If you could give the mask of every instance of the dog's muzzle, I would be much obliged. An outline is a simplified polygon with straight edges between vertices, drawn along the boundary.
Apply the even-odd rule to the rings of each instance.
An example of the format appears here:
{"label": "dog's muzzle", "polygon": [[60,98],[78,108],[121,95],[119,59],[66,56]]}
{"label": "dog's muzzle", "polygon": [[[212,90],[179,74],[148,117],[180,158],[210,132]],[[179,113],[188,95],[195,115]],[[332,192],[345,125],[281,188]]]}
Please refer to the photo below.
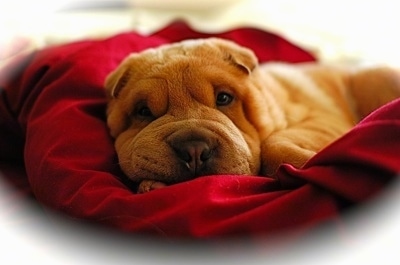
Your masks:
{"label": "dog's muzzle", "polygon": [[204,129],[182,129],[172,134],[167,138],[167,142],[173,151],[177,159],[184,169],[182,169],[194,177],[206,174],[209,170],[219,146],[217,138],[210,132]]}

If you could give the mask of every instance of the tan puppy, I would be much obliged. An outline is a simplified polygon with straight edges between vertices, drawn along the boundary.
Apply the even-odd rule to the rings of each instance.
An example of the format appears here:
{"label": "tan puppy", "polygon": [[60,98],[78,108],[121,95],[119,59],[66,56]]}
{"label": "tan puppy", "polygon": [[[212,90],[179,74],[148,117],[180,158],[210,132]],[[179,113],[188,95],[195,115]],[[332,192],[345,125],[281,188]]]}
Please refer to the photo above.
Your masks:
{"label": "tan puppy", "polygon": [[191,40],[144,51],[127,57],[116,70],[109,75],[105,84],[109,100],[107,115],[111,135],[116,139],[115,145],[122,170],[134,181],[142,182],[138,192],[145,192],[165,185],[192,179],[199,176],[217,174],[272,175],[283,162],[299,167],[325,146],[344,134],[362,118],[375,109],[400,95],[400,75],[393,70],[385,68],[358,70],[313,64],[292,64],[270,63],[258,66],[256,57],[252,51],[226,40],[212,39]]}

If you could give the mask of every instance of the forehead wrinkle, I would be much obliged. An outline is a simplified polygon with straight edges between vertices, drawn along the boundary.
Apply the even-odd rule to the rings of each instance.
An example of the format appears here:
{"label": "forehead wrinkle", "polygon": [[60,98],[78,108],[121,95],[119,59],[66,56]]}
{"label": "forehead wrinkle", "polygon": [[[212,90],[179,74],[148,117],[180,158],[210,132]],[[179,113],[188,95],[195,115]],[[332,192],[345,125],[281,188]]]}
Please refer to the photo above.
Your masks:
{"label": "forehead wrinkle", "polygon": [[143,87],[148,89],[149,88],[148,85],[144,85],[141,83],[150,84],[157,82],[164,83],[167,81],[164,77],[160,76],[156,76],[152,75],[154,76],[145,76],[138,78],[140,79],[132,80],[132,81],[129,85],[131,88],[131,92],[134,91],[140,90],[140,88],[144,88]]}
{"label": "forehead wrinkle", "polygon": [[168,90],[168,100],[169,104],[168,109],[171,115],[175,115],[186,114],[190,111],[191,112],[195,109],[197,109],[200,104],[204,105],[204,100],[200,100],[202,96],[196,93],[199,87],[198,85],[201,80],[193,73],[192,68],[192,64],[189,62],[179,62],[179,63],[172,65],[167,73],[174,73],[167,76]]}
{"label": "forehead wrinkle", "polygon": [[178,67],[175,65],[171,65],[168,70],[169,75],[165,77],[167,83],[168,97],[168,104],[169,102],[168,110],[171,107],[182,109],[185,108],[188,96],[186,89],[184,86],[184,73],[187,66],[182,67]]}
{"label": "forehead wrinkle", "polygon": [[[143,76],[139,79],[132,82],[129,86],[130,88],[127,93],[128,93],[129,97],[134,98],[136,102],[142,100],[149,100],[154,101],[150,99],[157,97],[160,98],[160,97],[166,99],[165,94],[163,91],[167,90],[167,81],[164,77],[160,76],[156,76]],[[158,106],[161,107],[163,106]]]}
{"label": "forehead wrinkle", "polygon": [[200,66],[198,67],[188,67],[184,73],[183,83],[192,101],[197,103],[201,105],[213,106],[214,98],[214,91],[212,83],[211,77],[205,67]]}

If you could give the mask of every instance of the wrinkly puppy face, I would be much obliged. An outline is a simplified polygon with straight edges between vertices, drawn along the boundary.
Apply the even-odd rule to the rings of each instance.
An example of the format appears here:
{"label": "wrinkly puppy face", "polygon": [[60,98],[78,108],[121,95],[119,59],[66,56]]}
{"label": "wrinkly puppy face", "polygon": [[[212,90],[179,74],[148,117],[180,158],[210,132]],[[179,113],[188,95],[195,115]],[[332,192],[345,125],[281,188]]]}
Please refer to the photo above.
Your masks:
{"label": "wrinkly puppy face", "polygon": [[250,77],[257,64],[257,60],[251,51],[228,41],[212,38],[213,39],[192,40],[165,46],[130,55],[107,77],[105,85],[109,99],[107,114],[107,122],[112,135],[116,140],[115,145],[121,167],[125,174],[134,181],[155,180],[170,184],[188,180],[202,175],[223,174],[257,174],[260,166],[260,140],[256,129],[248,118],[249,107],[254,99],[250,91]]}

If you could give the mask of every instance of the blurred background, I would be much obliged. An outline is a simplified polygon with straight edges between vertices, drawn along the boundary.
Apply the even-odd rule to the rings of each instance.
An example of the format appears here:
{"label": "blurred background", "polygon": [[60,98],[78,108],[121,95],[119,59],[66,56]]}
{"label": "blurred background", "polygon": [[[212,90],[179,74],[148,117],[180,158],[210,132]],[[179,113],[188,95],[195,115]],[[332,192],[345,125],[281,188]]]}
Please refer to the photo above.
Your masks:
{"label": "blurred background", "polygon": [[[19,54],[50,45],[62,43],[88,38],[102,38],[122,32],[134,30],[144,34],[148,34],[163,27],[174,20],[179,19],[185,20],[194,28],[201,31],[218,32],[244,26],[254,27],[278,34],[314,53],[320,61],[327,62],[351,64],[383,64],[400,65],[400,33],[398,29],[400,17],[396,1],[386,0],[343,0],[329,1],[307,0],[298,1],[294,0],[201,0],[196,1],[180,0],[59,0],[55,1],[41,0],[13,0],[0,2],[0,67]],[[309,257],[299,256],[291,261],[297,264],[375,264],[381,263],[390,264],[399,260],[396,256],[400,232],[399,228],[400,216],[389,205],[380,210],[381,219],[376,216],[369,216],[355,230],[354,237],[348,239],[348,249],[321,254],[317,245]],[[64,252],[62,241],[67,240],[58,234],[60,245],[53,248],[43,247],[43,241],[53,235],[42,235],[36,230],[31,236],[18,234],[13,228],[14,222],[1,212],[4,207],[0,209],[0,233],[1,239],[0,258],[1,264],[105,264],[111,260],[120,261],[115,254],[98,253],[95,249],[82,246],[82,251],[76,256],[67,256],[71,251]],[[125,264],[151,263],[155,260],[143,259],[139,254],[134,261],[126,260]],[[264,263],[260,257],[249,258],[244,264]],[[243,264],[242,260],[225,260],[220,263]],[[0,195],[8,192],[0,184]],[[164,264],[172,262],[171,258],[160,261]],[[8,201],[0,201],[0,206],[6,205]],[[396,192],[389,192],[389,198]],[[102,260],[106,255],[111,258]],[[101,260],[94,258],[99,255]],[[39,239],[34,235],[44,237]]]}
{"label": "blurred background", "polygon": [[29,43],[31,48],[88,37],[101,37],[114,34],[118,32],[132,30],[148,33],[164,26],[169,22],[176,19],[183,19],[189,22],[195,29],[214,32],[242,26],[252,26],[279,34],[313,52],[320,60],[332,62],[359,63],[379,63],[400,64],[400,54],[397,49],[400,45],[400,34],[397,29],[400,22],[396,1],[386,0],[343,0],[329,1],[307,0],[300,1],[290,0],[204,0],[200,1],[168,0],[61,0],[54,1],[40,0],[32,1],[15,0],[0,2],[0,49],[0,58],[4,59],[12,52],[10,46],[15,50]]}

